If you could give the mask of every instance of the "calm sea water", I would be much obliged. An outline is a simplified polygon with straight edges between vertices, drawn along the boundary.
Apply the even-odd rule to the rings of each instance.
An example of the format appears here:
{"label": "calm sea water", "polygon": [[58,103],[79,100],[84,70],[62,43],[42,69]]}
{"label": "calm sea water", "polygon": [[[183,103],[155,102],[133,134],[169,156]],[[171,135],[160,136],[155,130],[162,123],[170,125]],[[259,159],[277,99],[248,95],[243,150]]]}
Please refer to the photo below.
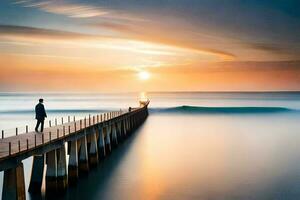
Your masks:
{"label": "calm sea water", "polygon": [[[33,109],[38,98],[43,97],[45,101],[45,106],[48,111],[48,119],[72,116],[79,118],[96,113],[122,109],[137,105],[140,96],[147,96],[151,101],[149,117],[130,139],[121,145],[106,159],[86,177],[82,177],[76,187],[69,188],[63,199],[131,199],[135,200],[146,199],[206,199],[212,200],[219,199],[300,199],[300,93],[150,93],[141,95],[137,93],[123,94],[42,94],[0,93],[0,129],[4,129],[7,135],[14,134],[15,126],[25,129],[26,124],[31,127],[35,124]],[[30,178],[32,158],[24,160],[26,189]],[[2,189],[2,172],[0,178],[0,194]],[[34,199],[27,193],[28,199]]]}

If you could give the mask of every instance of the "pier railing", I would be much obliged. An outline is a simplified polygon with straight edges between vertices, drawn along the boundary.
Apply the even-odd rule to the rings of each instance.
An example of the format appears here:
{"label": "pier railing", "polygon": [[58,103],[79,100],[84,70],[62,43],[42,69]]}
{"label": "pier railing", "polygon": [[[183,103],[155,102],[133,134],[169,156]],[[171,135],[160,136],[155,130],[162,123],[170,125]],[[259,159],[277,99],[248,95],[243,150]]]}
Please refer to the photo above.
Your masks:
{"label": "pier railing", "polygon": [[130,112],[123,110],[118,111],[114,111],[106,113],[102,113],[97,115],[90,115],[82,119],[76,120],[75,116],[71,117],[69,116],[64,123],[64,118],[61,118],[61,125],[56,118],[54,121],[49,121],[49,127],[45,127],[43,132],[38,133],[34,131],[28,131],[28,126],[21,128],[10,129],[10,132],[16,132],[13,136],[10,133],[8,137],[4,134],[6,133],[3,129],[2,132],[0,142],[0,160],[8,156],[12,156],[15,154],[22,153],[23,151],[27,151],[37,147],[48,143],[61,138],[77,132],[96,124],[103,123],[111,119],[126,115],[126,114]]}
{"label": "pier railing", "polygon": [[[57,118],[49,119],[46,118],[44,122],[44,132],[49,128],[53,127],[54,126],[64,125],[66,126],[80,120],[78,120],[78,118],[82,120],[83,121],[84,119],[93,118],[97,119],[97,122],[100,122],[104,120],[107,120],[107,117],[115,116],[124,114],[125,113],[129,111],[125,109],[121,109],[118,111],[114,111],[102,112],[94,115],[92,114],[87,114],[89,115],[84,117],[72,116],[65,116]],[[30,125],[20,126],[18,126],[14,128],[4,129],[0,130],[0,140],[6,138],[19,135],[24,134],[35,131],[34,130],[34,126],[31,121]]]}
{"label": "pier railing", "polygon": [[[46,194],[50,195],[62,192],[69,186],[77,182],[79,172],[88,172],[90,167],[96,166],[100,160],[109,154],[112,150],[115,147],[126,138],[140,125],[141,125],[148,115],[148,106],[149,102],[143,102],[140,107],[131,109],[127,111],[117,111],[90,116],[80,120],[70,119],[66,122],[62,121],[60,125],[56,123],[44,129],[44,133],[39,133],[26,131],[26,134],[21,134],[17,131],[15,136],[0,139],[0,171],[4,171],[4,181],[3,186],[2,199],[25,199],[25,190],[23,166],[21,161],[33,155],[33,162],[31,178],[29,188],[30,193],[41,192],[44,170],[44,165],[47,164],[46,177]],[[69,162],[67,167],[66,160],[66,154],[69,154]],[[67,152],[65,147],[67,142]]]}

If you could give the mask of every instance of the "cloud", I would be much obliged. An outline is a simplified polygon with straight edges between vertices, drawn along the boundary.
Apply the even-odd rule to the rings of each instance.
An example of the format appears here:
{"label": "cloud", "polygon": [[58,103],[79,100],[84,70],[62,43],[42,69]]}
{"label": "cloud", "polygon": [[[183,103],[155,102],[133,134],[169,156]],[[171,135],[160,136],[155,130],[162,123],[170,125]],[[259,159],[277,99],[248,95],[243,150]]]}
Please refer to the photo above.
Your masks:
{"label": "cloud", "polygon": [[[214,49],[205,49],[197,48],[182,44],[178,44],[170,42],[165,42],[157,40],[151,38],[127,37],[126,36],[122,38],[118,37],[86,34],[64,31],[31,27],[23,26],[4,25],[0,25],[0,39],[16,42],[37,42],[50,43],[55,41],[67,43],[69,44],[86,48],[93,48],[110,49],[128,51],[150,55],[175,56],[190,54],[206,56],[212,56],[224,60],[231,60],[235,58],[235,55],[222,51]],[[97,24],[106,27],[112,27],[117,29],[121,29],[127,32],[134,32],[135,29],[132,29],[128,26],[120,24],[107,23]]]}
{"label": "cloud", "polygon": [[49,29],[38,28],[22,26],[0,25],[0,39],[9,41],[26,43],[31,42],[34,44],[44,44],[66,46],[70,48],[79,48],[102,49],[124,51],[156,56],[165,56],[184,57],[188,55],[195,57],[214,59],[219,58],[227,60],[234,56],[217,50],[210,50],[191,48],[187,46],[177,46],[176,44],[159,42],[159,41],[149,39],[145,40],[141,38],[128,37],[123,38],[119,37],[110,37],[99,35],[94,35],[71,32]]}
{"label": "cloud", "polygon": [[90,23],[84,24],[85,25],[93,28],[106,29],[107,29],[118,32],[137,34],[141,34],[141,32],[136,29],[133,24],[117,23],[106,21],[102,22]]}
{"label": "cloud", "polygon": [[249,42],[245,44],[247,45],[247,46],[254,49],[262,51],[265,51],[278,54],[288,53],[289,52],[287,48],[283,47],[282,45],[271,43],[265,43],[253,42]]}
{"label": "cloud", "polygon": [[29,7],[38,8],[49,13],[60,14],[75,18],[87,18],[100,16],[108,14],[110,12],[98,6],[92,6],[80,3],[72,3],[64,1],[58,0],[19,0],[15,2],[15,4],[19,4],[25,7]]}
{"label": "cloud", "polygon": [[[132,39],[154,43],[179,47],[179,48],[192,50],[196,53],[203,55],[208,55],[217,57],[223,60],[232,60],[237,57],[232,53],[217,49],[204,47],[196,43],[191,44],[190,40],[189,42],[190,37],[186,38],[181,36],[180,40],[176,37],[174,32],[170,38],[170,32],[176,31],[172,28],[168,28],[160,29],[160,33],[158,35],[155,28],[154,28],[152,23],[147,23],[143,22],[143,23],[138,22],[132,23],[119,23],[106,21],[104,22],[96,22],[83,24],[86,26],[99,29],[101,30],[105,29],[119,33],[124,37]],[[189,31],[184,34],[188,35]]]}
{"label": "cloud", "polygon": [[147,21],[140,16],[138,17],[132,15],[127,12],[122,11],[118,10],[110,9],[106,7],[93,4],[84,2],[85,3],[79,2],[81,3],[75,2],[71,2],[64,0],[17,0],[13,3],[19,5],[26,7],[36,8],[46,12],[55,14],[64,15],[73,18],[93,18],[100,17],[113,19],[125,21]]}
{"label": "cloud", "polygon": [[243,73],[247,76],[247,73],[259,73],[264,72],[268,73],[277,72],[283,72],[300,73],[300,60],[291,60],[289,61],[237,61],[215,62],[205,62],[200,66],[188,65],[184,67],[178,66],[175,64],[172,66],[168,66],[161,68],[151,68],[151,72],[161,74],[161,73],[168,74],[172,73],[173,74],[204,74],[227,73]]}
{"label": "cloud", "polygon": [[63,31],[48,29],[39,28],[24,26],[4,25],[0,25],[0,37],[3,36],[13,37],[18,36],[23,37],[34,38],[38,38],[57,39],[70,39],[70,38],[74,39],[85,38],[89,37],[89,35],[71,32]]}
{"label": "cloud", "polygon": [[276,70],[283,71],[295,70],[299,71],[300,69],[300,60],[288,60],[286,61],[243,61],[237,62],[239,61],[229,62],[221,62],[216,64],[216,65],[225,70],[236,69],[234,70],[243,71],[278,71]]}
{"label": "cloud", "polygon": [[286,61],[231,61],[219,62],[211,63],[207,64],[205,68],[203,69],[199,69],[199,71],[204,71],[212,73],[229,72],[242,72],[246,73],[251,72],[267,72],[282,71],[280,72],[289,71],[295,71],[299,72],[300,70],[300,60],[288,60]]}
{"label": "cloud", "polygon": [[152,54],[169,55],[173,55],[173,53],[169,52],[170,48],[148,43],[144,43],[140,41],[131,40],[114,37],[109,37],[98,35],[93,35],[62,31],[58,30],[47,29],[30,27],[5,25],[0,25],[0,38],[14,41],[29,42],[39,42],[52,44],[55,42],[62,44],[68,44],[80,47],[87,48],[92,48],[99,49],[97,48],[108,49],[121,50],[128,51],[137,52],[145,54]]}

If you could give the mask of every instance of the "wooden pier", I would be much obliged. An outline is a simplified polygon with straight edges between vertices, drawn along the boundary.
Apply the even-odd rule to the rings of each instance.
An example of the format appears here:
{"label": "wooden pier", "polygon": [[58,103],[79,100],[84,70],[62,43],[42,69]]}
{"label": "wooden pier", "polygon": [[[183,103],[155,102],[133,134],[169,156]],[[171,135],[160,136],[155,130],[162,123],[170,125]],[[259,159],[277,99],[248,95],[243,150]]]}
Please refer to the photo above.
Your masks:
{"label": "wooden pier", "polygon": [[[145,102],[141,102],[140,107],[131,109],[125,112],[119,111],[105,113],[79,120],[74,119],[65,123],[45,128],[43,133],[32,132],[20,134],[16,131],[16,136],[0,139],[0,171],[4,171],[4,176],[2,196],[2,200],[15,200],[26,199],[25,194],[24,170],[22,161],[27,158],[33,156],[33,162],[30,182],[28,190],[31,193],[40,193],[42,185],[45,166],[46,165],[45,179],[46,187],[46,195],[56,195],[65,191],[67,187],[76,184],[79,173],[88,173],[90,168],[97,166],[100,161],[106,156],[125,139],[138,127],[144,122],[148,115],[148,107],[149,101]],[[69,157],[68,167],[67,165],[67,153]]]}

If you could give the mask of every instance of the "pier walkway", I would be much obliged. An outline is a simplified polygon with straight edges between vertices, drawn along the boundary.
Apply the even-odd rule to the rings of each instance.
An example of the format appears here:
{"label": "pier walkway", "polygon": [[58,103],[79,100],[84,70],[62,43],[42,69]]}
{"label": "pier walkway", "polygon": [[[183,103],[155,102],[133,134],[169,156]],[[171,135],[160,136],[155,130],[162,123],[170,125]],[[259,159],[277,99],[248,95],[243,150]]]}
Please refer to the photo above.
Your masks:
{"label": "pier walkway", "polygon": [[[22,161],[27,158],[33,156],[33,161],[31,178],[28,190],[31,193],[41,193],[44,171],[45,170],[46,195],[54,195],[64,192],[69,185],[73,185],[77,183],[79,173],[88,173],[89,169],[97,165],[101,159],[108,155],[111,151],[140,125],[144,122],[148,115],[148,107],[149,101],[145,102],[140,102],[140,107],[132,109],[128,111],[118,111],[101,114],[78,120],[68,118],[67,122],[60,125],[56,125],[45,128],[43,133],[29,132],[20,135],[16,129],[16,135],[11,137],[4,138],[3,134],[0,140],[0,171],[4,171],[4,176],[2,196],[3,200],[25,199],[25,192],[24,171]],[[67,154],[69,155],[67,167]]]}

